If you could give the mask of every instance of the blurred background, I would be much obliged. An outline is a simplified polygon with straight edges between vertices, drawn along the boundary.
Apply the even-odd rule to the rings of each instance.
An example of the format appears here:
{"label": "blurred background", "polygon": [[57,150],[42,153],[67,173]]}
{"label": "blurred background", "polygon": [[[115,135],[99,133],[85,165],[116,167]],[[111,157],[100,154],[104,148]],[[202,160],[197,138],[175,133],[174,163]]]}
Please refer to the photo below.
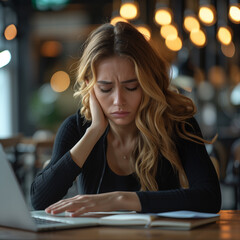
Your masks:
{"label": "blurred background", "polygon": [[0,0],[0,140],[6,152],[26,196],[28,197],[30,183],[35,175],[50,157],[56,131],[63,120],[68,116],[76,112],[80,104],[73,96],[73,87],[75,80],[77,63],[82,52],[82,45],[90,32],[101,24],[106,22],[127,21],[134,25],[170,64],[169,74],[172,79],[172,83],[183,94],[191,98],[198,108],[197,118],[205,138],[210,139],[218,133],[218,140],[212,145],[206,145],[218,173],[223,195],[222,209],[236,209],[240,207],[240,102],[240,5],[238,0],[100,0]]}

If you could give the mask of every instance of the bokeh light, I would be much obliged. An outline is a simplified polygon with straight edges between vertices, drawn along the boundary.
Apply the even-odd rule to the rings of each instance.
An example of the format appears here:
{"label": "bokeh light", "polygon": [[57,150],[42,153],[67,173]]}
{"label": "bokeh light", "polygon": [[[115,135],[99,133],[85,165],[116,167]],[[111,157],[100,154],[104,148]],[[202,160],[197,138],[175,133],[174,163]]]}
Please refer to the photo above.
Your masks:
{"label": "bokeh light", "polygon": [[160,30],[160,32],[161,36],[165,39],[169,36],[173,36],[177,37],[178,35],[178,31],[176,27],[177,26],[172,25],[174,24],[170,24],[168,25],[163,25]]}
{"label": "bokeh light", "polygon": [[50,81],[51,86],[54,91],[59,92],[64,92],[69,87],[70,83],[70,78],[68,74],[66,72],[62,71],[57,71],[59,72],[54,73]]}
{"label": "bokeh light", "polygon": [[198,15],[200,20],[201,20],[201,22],[207,26],[209,26],[213,25],[216,21],[216,13],[215,8],[211,5],[204,5],[200,7]]}
{"label": "bokeh light", "polygon": [[195,16],[189,15],[190,16],[186,16],[184,19],[184,24],[183,22],[184,29],[188,32],[190,32],[196,29],[199,29],[200,28],[200,24],[198,20]]}
{"label": "bokeh light", "polygon": [[221,43],[225,45],[229,45],[232,40],[232,36],[231,31],[229,27],[219,27],[218,31],[217,32],[217,38]]}
{"label": "bokeh light", "polygon": [[17,29],[15,25],[13,24],[8,25],[5,29],[4,34],[4,35],[7,40],[12,40],[16,37],[17,33]]}
{"label": "bokeh light", "polygon": [[165,41],[166,46],[171,50],[174,51],[179,51],[182,47],[182,40],[177,36],[178,37],[174,36],[168,36]]}
{"label": "bokeh light", "polygon": [[1,68],[7,65],[11,60],[11,54],[9,50],[5,50],[1,52],[0,53],[0,68]]}
{"label": "bokeh light", "polygon": [[232,58],[234,56],[235,52],[235,46],[233,42],[229,42],[231,43],[227,45],[222,44],[221,47],[222,53],[227,57]]}
{"label": "bokeh light", "polygon": [[136,26],[137,30],[145,37],[145,39],[149,41],[151,38],[151,32],[150,28],[149,28],[146,26]]}
{"label": "bokeh light", "polygon": [[204,32],[200,29],[195,29],[191,31],[190,35],[190,39],[193,44],[199,47],[201,47],[205,46],[207,41],[206,40],[206,36]]}
{"label": "bokeh light", "polygon": [[45,57],[55,57],[59,56],[62,51],[62,44],[60,42],[56,41],[47,41],[43,43],[40,50],[41,51],[41,55]]}
{"label": "bokeh light", "polygon": [[231,7],[230,5],[229,12],[229,17],[231,21],[238,24],[239,22],[240,24],[240,9],[239,5],[232,5]]}
{"label": "bokeh light", "polygon": [[158,9],[155,13],[155,17],[154,17],[157,24],[162,25],[167,25],[171,23],[172,21],[172,13],[170,9],[168,8],[160,8],[162,9]]}
{"label": "bokeh light", "polygon": [[120,8],[120,15],[124,18],[129,20],[133,20],[133,19],[137,18],[138,14],[138,6],[136,2],[125,2],[127,3],[123,3]]}
{"label": "bokeh light", "polygon": [[221,88],[225,84],[226,78],[226,74],[223,68],[219,66],[214,66],[210,68],[208,74],[208,78],[211,83],[217,88]]}

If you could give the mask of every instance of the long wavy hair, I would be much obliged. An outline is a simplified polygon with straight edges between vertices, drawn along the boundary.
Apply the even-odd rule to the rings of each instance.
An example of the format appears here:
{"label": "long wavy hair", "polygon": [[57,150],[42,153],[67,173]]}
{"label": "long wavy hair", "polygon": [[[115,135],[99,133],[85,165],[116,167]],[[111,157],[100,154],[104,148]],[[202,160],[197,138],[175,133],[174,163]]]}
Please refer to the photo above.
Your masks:
{"label": "long wavy hair", "polygon": [[179,157],[174,140],[176,134],[181,137],[201,144],[201,143],[209,142],[186,131],[186,120],[192,117],[196,112],[196,108],[191,99],[172,90],[168,73],[168,68],[166,62],[158,55],[140,32],[130,24],[122,22],[118,22],[115,26],[108,23],[102,25],[92,32],[85,43],[83,54],[79,63],[78,72],[74,96],[81,98],[81,113],[87,120],[91,120],[91,116],[89,104],[89,94],[96,81],[96,74],[95,70],[96,62],[104,58],[114,56],[125,56],[132,60],[134,64],[137,77],[143,93],[142,99],[135,119],[136,126],[139,131],[137,139],[137,143],[131,157],[135,167],[135,171],[141,185],[141,190],[145,190],[154,191],[158,190],[156,179],[157,166],[160,153],[170,162],[174,170],[178,173],[181,186],[188,187],[188,181]]}

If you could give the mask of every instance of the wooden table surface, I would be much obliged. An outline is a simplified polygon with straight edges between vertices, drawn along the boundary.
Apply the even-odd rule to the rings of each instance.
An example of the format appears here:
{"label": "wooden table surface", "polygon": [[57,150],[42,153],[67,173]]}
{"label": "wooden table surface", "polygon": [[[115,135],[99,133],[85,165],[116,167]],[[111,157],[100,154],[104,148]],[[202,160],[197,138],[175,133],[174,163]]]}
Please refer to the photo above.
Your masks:
{"label": "wooden table surface", "polygon": [[66,230],[56,231],[37,233],[7,228],[0,227],[0,239],[9,240],[9,239],[13,240],[45,240],[45,239],[49,240],[53,239],[62,240],[76,240],[74,239],[82,240],[80,239],[89,240],[111,240],[109,239],[118,240],[129,240],[127,239],[136,240],[140,240],[144,239],[153,240],[176,240],[174,239],[189,240],[197,239],[200,240],[240,240],[240,210],[223,210],[219,213],[221,214],[220,219],[217,223],[211,224],[198,228],[188,231],[174,231],[154,229],[153,228],[145,229],[142,228],[140,229],[108,227],[94,227]]}

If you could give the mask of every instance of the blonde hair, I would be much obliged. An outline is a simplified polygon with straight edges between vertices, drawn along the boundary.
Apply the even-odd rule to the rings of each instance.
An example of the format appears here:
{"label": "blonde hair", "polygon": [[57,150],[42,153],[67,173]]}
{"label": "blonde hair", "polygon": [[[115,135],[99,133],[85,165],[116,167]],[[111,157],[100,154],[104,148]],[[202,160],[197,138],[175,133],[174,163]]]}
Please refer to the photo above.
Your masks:
{"label": "blonde hair", "polygon": [[96,62],[104,58],[116,55],[130,58],[134,64],[139,83],[142,89],[143,95],[135,120],[136,126],[139,132],[136,146],[132,154],[132,159],[135,165],[135,171],[141,185],[141,190],[149,190],[154,191],[158,190],[156,179],[155,180],[159,155],[160,153],[168,160],[179,175],[180,183],[182,187],[188,187],[188,182],[173,139],[177,135],[185,139],[200,143],[204,143],[208,141],[186,131],[186,120],[193,117],[196,112],[196,107],[190,99],[172,90],[170,86],[170,80],[168,74],[168,69],[165,61],[159,56],[145,39],[143,35],[136,30],[132,25],[122,22],[118,22],[115,26],[108,24],[104,24],[91,33],[85,44],[84,51],[79,64],[75,96],[80,97],[82,102],[81,113],[87,120],[91,120],[91,115],[89,105],[89,93],[96,81],[95,68]]}

